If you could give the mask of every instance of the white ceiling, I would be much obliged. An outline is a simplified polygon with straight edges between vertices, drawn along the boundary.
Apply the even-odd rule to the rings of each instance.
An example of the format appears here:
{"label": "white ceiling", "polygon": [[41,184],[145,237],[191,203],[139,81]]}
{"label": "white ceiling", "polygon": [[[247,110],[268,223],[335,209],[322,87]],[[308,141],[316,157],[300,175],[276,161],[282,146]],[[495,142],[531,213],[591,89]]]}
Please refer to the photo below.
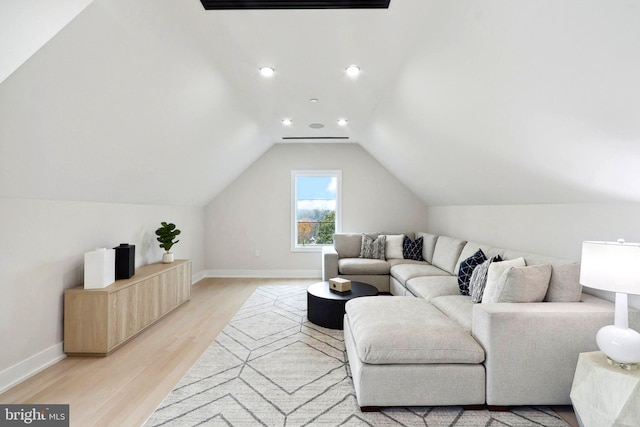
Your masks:
{"label": "white ceiling", "polygon": [[[476,1],[472,0],[392,0],[389,10],[205,11],[198,0],[95,0],[0,85],[0,196],[203,206],[283,136],[346,136],[359,143],[429,205],[640,201],[640,2],[633,0]],[[363,72],[355,81],[345,76],[344,68],[357,63]],[[272,79],[261,78],[257,70],[264,64],[277,69]],[[280,122],[285,116],[294,119],[293,127],[284,129]],[[2,37],[26,37],[3,27]],[[337,127],[337,118],[349,119],[347,128]],[[322,130],[310,129],[309,123],[324,123]],[[38,20],[24,20],[24,26],[39,25]]]}

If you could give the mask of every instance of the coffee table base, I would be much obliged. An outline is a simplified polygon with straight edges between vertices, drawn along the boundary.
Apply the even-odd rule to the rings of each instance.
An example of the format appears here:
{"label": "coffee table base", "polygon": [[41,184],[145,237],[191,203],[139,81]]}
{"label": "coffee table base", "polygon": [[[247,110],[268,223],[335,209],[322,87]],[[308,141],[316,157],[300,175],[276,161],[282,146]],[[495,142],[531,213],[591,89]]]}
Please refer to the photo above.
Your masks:
{"label": "coffee table base", "polygon": [[307,294],[307,319],[316,325],[331,329],[343,329],[343,325],[346,302],[354,298],[364,296],[373,296],[378,295],[378,290],[374,286],[359,282],[352,282],[350,291],[338,293],[330,290],[328,282],[320,282],[309,286]]}

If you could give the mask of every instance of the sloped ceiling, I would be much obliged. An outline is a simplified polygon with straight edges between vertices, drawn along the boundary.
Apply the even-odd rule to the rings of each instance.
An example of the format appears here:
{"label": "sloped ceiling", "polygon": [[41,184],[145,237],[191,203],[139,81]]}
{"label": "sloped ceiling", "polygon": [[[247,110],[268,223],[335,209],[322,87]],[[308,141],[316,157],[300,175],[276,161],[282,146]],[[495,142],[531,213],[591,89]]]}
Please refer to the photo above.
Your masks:
{"label": "sloped ceiling", "polygon": [[31,0],[9,1],[0,1],[0,53],[0,83],[4,80],[82,11],[92,0],[75,0],[53,1]]}
{"label": "sloped ceiling", "polygon": [[[392,0],[389,10],[205,11],[198,0],[96,0],[0,84],[0,197],[13,197],[204,206],[274,143],[287,136],[322,137],[341,136],[360,144],[429,205],[640,201],[640,31],[640,6],[635,0],[610,2],[571,0],[525,2],[499,1]],[[363,69],[359,79],[348,79],[343,70],[352,63]],[[266,64],[277,69],[272,79],[261,78],[257,69]],[[338,117],[350,120],[347,128],[336,125]],[[293,118],[292,127],[282,127],[281,118]],[[325,125],[321,130],[308,127],[311,122]]]}
{"label": "sloped ceiling", "polygon": [[404,67],[393,89],[378,110],[363,141],[365,147],[430,205],[565,203],[640,201],[640,3],[631,1],[601,2],[594,1],[446,2],[437,2],[424,19],[420,45]]}

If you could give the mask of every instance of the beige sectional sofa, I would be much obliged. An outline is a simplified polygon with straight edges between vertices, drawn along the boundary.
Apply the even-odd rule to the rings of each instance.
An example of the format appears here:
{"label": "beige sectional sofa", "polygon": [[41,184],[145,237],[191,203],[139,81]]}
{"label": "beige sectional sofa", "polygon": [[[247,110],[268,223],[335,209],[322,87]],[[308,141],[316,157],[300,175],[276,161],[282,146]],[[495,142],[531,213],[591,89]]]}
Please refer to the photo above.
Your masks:
{"label": "beige sectional sofa", "polygon": [[[322,258],[323,280],[340,277],[372,284],[388,296],[357,298],[347,303],[344,323],[345,343],[358,401],[360,407],[464,405],[487,404],[493,406],[538,405],[570,405],[569,394],[579,353],[597,350],[595,336],[598,329],[613,322],[614,303],[582,292],[579,282],[579,266],[577,262],[500,248],[454,238],[419,232],[405,233],[411,240],[423,237],[422,261],[400,259],[364,259],[359,257],[362,234],[340,233],[335,235],[334,246],[324,248]],[[457,277],[461,263],[476,253],[479,248],[489,258],[499,255],[505,261],[523,258],[527,266],[551,265],[551,273],[543,302],[509,303],[474,303],[469,295],[461,295]],[[640,328],[640,311],[629,309],[630,328]],[[378,233],[366,233],[375,239]]]}

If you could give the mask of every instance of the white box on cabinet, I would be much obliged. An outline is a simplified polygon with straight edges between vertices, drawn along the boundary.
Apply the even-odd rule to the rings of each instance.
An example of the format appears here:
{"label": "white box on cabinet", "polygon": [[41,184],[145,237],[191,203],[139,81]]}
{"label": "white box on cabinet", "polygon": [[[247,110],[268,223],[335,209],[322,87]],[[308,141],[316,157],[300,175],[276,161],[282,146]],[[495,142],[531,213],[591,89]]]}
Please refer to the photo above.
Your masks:
{"label": "white box on cabinet", "polygon": [[94,251],[84,253],[84,289],[100,289],[112,284],[115,280],[115,249],[98,248]]}

